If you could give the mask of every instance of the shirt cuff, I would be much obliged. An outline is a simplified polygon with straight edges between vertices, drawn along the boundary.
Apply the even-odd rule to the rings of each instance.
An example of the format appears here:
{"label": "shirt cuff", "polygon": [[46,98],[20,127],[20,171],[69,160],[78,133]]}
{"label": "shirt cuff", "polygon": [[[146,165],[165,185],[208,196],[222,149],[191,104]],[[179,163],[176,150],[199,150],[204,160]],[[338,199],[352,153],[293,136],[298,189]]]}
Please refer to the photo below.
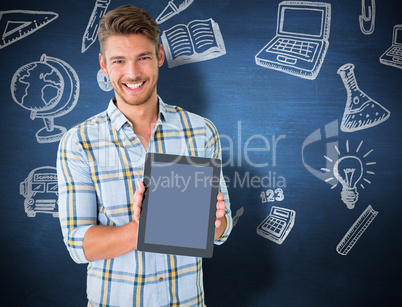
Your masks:
{"label": "shirt cuff", "polygon": [[65,243],[70,254],[73,260],[77,263],[88,263],[89,261],[86,257],[83,248],[83,243],[84,237],[86,233],[90,227],[95,226],[93,225],[88,225],[86,226],[82,226],[72,229],[66,237],[65,239]]}

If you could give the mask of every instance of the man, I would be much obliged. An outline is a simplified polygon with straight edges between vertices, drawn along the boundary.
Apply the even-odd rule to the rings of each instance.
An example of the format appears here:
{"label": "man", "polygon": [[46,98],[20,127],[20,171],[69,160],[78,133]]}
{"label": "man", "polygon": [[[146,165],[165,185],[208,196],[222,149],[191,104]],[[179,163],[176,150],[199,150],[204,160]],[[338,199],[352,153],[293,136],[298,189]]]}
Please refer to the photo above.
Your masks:
{"label": "man", "polygon": [[[142,181],[145,152],[155,152],[220,158],[221,154],[218,134],[213,124],[208,120],[177,107],[165,104],[157,94],[158,72],[164,61],[164,51],[159,42],[159,29],[147,12],[128,4],[110,12],[101,19],[98,33],[101,51],[99,57],[100,65],[104,73],[108,75],[115,92],[115,97],[109,103],[107,110],[89,119],[66,133],[59,145],[57,164],[59,184],[59,212],[64,241],[74,261],[78,263],[89,263],[87,277],[88,306],[204,306],[204,294],[202,280],[202,258],[141,252],[136,250],[137,232],[144,189]],[[217,198],[215,244],[221,244],[226,240],[232,227],[232,222],[226,186],[221,173],[220,193]]]}

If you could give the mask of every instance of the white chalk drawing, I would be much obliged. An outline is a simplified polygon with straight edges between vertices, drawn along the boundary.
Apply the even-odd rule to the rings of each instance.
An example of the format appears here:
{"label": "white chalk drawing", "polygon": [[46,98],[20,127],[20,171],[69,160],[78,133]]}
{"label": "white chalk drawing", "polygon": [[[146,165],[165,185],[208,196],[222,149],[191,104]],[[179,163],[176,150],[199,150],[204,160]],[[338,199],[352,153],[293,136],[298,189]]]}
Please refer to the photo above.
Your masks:
{"label": "white chalk drawing", "polygon": [[0,32],[1,34],[0,49],[5,47],[31,34],[45,26],[59,17],[58,13],[51,12],[39,11],[21,10],[12,10],[8,11],[0,11]]}
{"label": "white chalk drawing", "polygon": [[[371,181],[366,178],[376,174],[369,168],[377,163],[376,162],[370,161],[365,163],[365,159],[373,152],[373,148],[364,154],[363,155],[360,151],[364,141],[361,141],[352,155],[348,139],[346,142],[346,155],[342,154],[336,145],[334,149],[340,157],[337,161],[333,160],[326,156],[324,156],[327,161],[333,165],[332,167],[322,168],[321,170],[332,175],[325,181],[333,185],[330,189],[334,189],[339,182],[342,186],[341,199],[347,207],[349,209],[353,209],[358,199],[357,185],[359,184],[362,189],[365,189],[364,183],[371,184]],[[337,180],[337,183],[332,183]]]}
{"label": "white chalk drawing", "polygon": [[284,193],[282,188],[276,188],[275,190],[271,189],[267,189],[266,191],[261,192],[260,196],[261,198],[262,203],[272,202],[279,201],[283,201],[284,199]]}
{"label": "white chalk drawing", "polygon": [[362,91],[360,89],[357,83],[354,71],[355,65],[348,63],[339,68],[337,72],[341,77],[347,92],[347,99],[340,129],[344,132],[353,132],[375,126],[387,120],[391,113],[385,108],[377,102],[372,99]]}
{"label": "white chalk drawing", "polygon": [[232,218],[233,222],[233,226],[231,227],[235,227],[236,226],[239,219],[244,213],[244,207],[242,207],[236,211],[235,216]]}
{"label": "white chalk drawing", "polygon": [[312,80],[316,78],[320,70],[329,46],[330,27],[331,21],[331,4],[319,2],[293,1],[284,1],[279,4],[278,9],[276,36],[266,45],[261,49],[255,57],[256,64],[264,67],[284,72],[299,77]]}
{"label": "white chalk drawing", "polygon": [[296,213],[294,210],[272,206],[270,213],[257,228],[257,234],[278,244],[282,244],[290,232],[294,225]]}
{"label": "white chalk drawing", "polygon": [[369,205],[350,228],[337,246],[336,249],[337,252],[342,255],[347,255],[348,253],[353,247],[377,215],[378,211],[373,210],[373,208]]}
{"label": "white chalk drawing", "polygon": [[36,133],[36,139],[38,143],[49,143],[59,141],[66,131],[66,128],[54,125],[54,118],[65,115],[73,109],[78,101],[80,84],[78,76],[74,69],[67,63],[59,59],[43,54],[39,61],[29,63],[19,68],[12,77],[11,86],[11,93],[14,101],[22,107],[31,111],[30,117],[32,121],[36,118],[42,118],[44,122],[45,126]]}
{"label": "white chalk drawing", "polygon": [[393,29],[393,38],[391,47],[389,47],[383,55],[381,55],[379,59],[381,63],[387,65],[402,69],[402,24],[398,24],[400,25],[395,25]]}
{"label": "white chalk drawing", "polygon": [[113,88],[113,86],[112,86],[109,78],[107,74],[103,74],[105,73],[100,69],[97,74],[97,81],[99,86],[102,90],[107,92],[112,90]]}
{"label": "white chalk drawing", "polygon": [[56,219],[58,216],[58,188],[56,167],[44,166],[32,170],[24,181],[20,183],[20,194],[25,197],[24,206],[25,212],[28,217],[35,217],[37,213],[45,213],[52,214]]}
{"label": "white chalk drawing", "polygon": [[82,40],[81,52],[84,53],[93,43],[97,41],[97,37],[99,28],[99,22],[101,18],[105,15],[108,7],[111,1],[112,0],[96,0],[95,4],[84,33]]}
{"label": "white chalk drawing", "polygon": [[160,14],[156,19],[155,21],[159,24],[161,24],[175,15],[180,13],[187,8],[192,4],[194,0],[170,0],[166,6]]}
{"label": "white chalk drawing", "polygon": [[219,57],[226,54],[226,51],[223,39],[218,24],[212,19],[208,19],[206,20],[194,20],[186,25],[182,24],[177,25],[163,32],[161,38],[164,48],[169,68],[190,63],[208,60]]}
{"label": "white chalk drawing", "polygon": [[[365,0],[361,0],[362,12],[362,13],[359,17],[359,22],[362,33],[366,35],[370,35],[374,32],[375,26],[376,9],[375,0],[371,0],[371,5],[366,5],[366,1]],[[366,26],[366,23],[370,23],[370,26],[367,30]]]}
{"label": "white chalk drawing", "polygon": [[319,128],[312,133],[303,141],[302,148],[302,161],[304,166],[309,172],[322,181],[330,184],[327,179],[332,178],[330,174],[322,169],[316,169],[309,165],[306,161],[306,156],[308,156],[308,147],[312,146],[316,143],[326,141],[326,152],[325,157],[327,157],[326,161],[326,167],[323,169],[329,169],[332,167],[332,163],[329,161],[336,161],[339,157],[338,153],[333,149],[338,146],[337,138],[339,134],[339,121],[335,120],[325,125],[323,134]]}

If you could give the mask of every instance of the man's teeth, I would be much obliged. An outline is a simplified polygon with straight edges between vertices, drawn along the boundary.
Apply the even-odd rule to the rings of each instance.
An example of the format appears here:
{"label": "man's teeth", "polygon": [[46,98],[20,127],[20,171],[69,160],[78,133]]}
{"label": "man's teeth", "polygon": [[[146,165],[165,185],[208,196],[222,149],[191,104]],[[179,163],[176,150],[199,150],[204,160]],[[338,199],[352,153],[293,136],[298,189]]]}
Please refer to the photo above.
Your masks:
{"label": "man's teeth", "polygon": [[140,83],[131,84],[127,83],[125,84],[128,88],[132,89],[136,89],[143,85],[144,82],[142,82]]}

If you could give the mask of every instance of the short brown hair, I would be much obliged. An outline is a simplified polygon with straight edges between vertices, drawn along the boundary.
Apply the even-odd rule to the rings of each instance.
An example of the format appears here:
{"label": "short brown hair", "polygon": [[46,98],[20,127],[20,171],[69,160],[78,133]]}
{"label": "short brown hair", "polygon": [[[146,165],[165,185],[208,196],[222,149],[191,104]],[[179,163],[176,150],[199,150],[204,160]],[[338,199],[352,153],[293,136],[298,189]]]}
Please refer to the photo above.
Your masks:
{"label": "short brown hair", "polygon": [[104,54],[105,42],[108,37],[114,35],[119,35],[142,34],[144,35],[153,42],[156,48],[156,54],[159,55],[160,47],[159,37],[160,31],[156,22],[153,20],[148,12],[132,5],[124,5],[110,11],[101,18],[99,25],[98,37],[100,45],[100,51],[103,56]]}

